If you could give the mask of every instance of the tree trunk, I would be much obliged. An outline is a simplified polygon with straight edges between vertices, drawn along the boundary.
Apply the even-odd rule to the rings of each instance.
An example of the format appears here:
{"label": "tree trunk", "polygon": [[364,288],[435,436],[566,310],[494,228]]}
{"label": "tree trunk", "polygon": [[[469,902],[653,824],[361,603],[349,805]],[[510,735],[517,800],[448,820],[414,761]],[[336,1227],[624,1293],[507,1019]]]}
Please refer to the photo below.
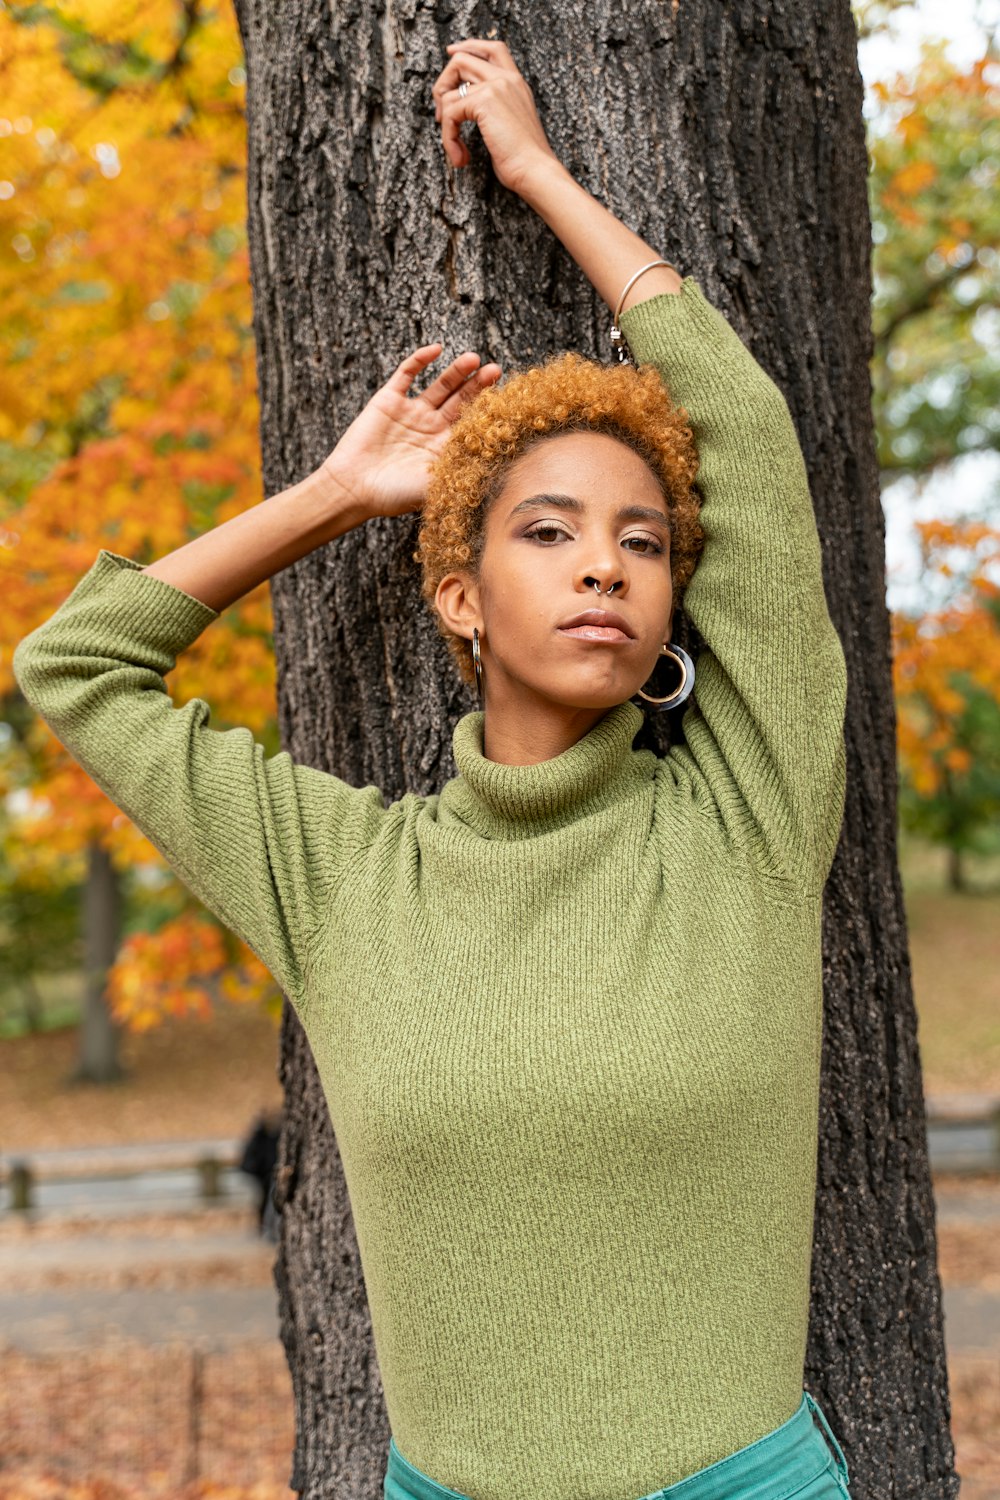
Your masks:
{"label": "tree trunk", "polygon": [[[586,7],[513,0],[443,9],[415,3],[236,0],[248,66],[249,216],[265,489],[271,495],[311,471],[407,351],[439,337],[447,344],[437,368],[467,347],[511,370],[567,347],[608,361],[610,312],[540,219],[495,181],[475,127],[464,126],[474,163],[457,173],[444,160],[429,94],[449,40],[491,33],[505,39],[531,86],[551,143],[573,175],[648,239],[722,309],[787,396],[809,468],[823,546],[827,592],[850,668],[847,802],[842,838],[826,892],[824,952],[826,999],[819,1175],[806,1384],[824,1405],[849,1457],[854,1500],[947,1497],[957,1494],[921,1077],[896,839],[896,756],[884,555],[868,369],[871,344],[867,160],[854,24],[847,0],[767,0],[753,5],[707,0],[598,0]],[[395,796],[437,790],[452,773],[451,726],[474,702],[455,674],[420,594],[413,560],[418,518],[369,522],[276,576],[273,587],[283,741],[295,758]],[[377,1497],[389,1435],[350,1209],[330,1120],[304,1035],[286,1007],[280,1067],[287,1101],[278,1184],[284,1228],[276,1275],[299,1424],[291,1486],[314,1495]]]}
{"label": "tree trunk", "polygon": [[84,1004],[79,1032],[77,1060],[69,1081],[105,1084],[121,1081],[127,1074],[119,1058],[120,1028],[111,1017],[106,1000],[107,973],[113,962],[119,945],[121,922],[121,896],[119,879],[107,851],[95,843],[88,846],[88,872],[83,894],[82,916],[84,932]]}
{"label": "tree trunk", "polygon": [[41,1033],[44,1023],[44,1006],[41,994],[34,974],[26,974],[21,977],[20,990],[23,1000],[22,1012],[25,1029],[29,1034]]}

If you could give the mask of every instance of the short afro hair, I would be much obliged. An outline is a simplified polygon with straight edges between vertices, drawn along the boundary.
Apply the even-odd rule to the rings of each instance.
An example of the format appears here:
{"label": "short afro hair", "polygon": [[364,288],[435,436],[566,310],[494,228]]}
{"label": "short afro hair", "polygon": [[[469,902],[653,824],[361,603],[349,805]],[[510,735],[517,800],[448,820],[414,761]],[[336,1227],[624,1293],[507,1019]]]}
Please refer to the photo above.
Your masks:
{"label": "short afro hair", "polygon": [[424,571],[422,589],[464,679],[471,687],[475,681],[471,642],[450,632],[433,603],[439,583],[450,572],[465,569],[477,574],[485,539],[485,519],[491,503],[501,493],[509,467],[538,441],[570,431],[603,432],[630,446],[649,466],[661,485],[670,518],[670,563],[675,603],[679,603],[702,549],[704,536],[699,517],[701,498],[694,485],[699,461],[686,409],[673,404],[655,365],[605,365],[567,350],[480,391],[455,420],[444,447],[431,466],[415,558]]}

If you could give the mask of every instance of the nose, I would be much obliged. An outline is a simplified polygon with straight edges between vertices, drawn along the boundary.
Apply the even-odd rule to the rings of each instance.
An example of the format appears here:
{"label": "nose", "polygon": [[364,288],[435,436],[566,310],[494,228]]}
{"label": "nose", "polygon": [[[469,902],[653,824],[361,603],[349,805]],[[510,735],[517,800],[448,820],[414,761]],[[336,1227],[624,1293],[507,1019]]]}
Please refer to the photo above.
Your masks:
{"label": "nose", "polygon": [[627,577],[621,568],[616,569],[610,565],[603,568],[594,566],[590,571],[582,573],[577,582],[577,587],[585,590],[592,589],[597,593],[608,595],[614,593],[615,597],[621,597],[627,592],[628,582]]}

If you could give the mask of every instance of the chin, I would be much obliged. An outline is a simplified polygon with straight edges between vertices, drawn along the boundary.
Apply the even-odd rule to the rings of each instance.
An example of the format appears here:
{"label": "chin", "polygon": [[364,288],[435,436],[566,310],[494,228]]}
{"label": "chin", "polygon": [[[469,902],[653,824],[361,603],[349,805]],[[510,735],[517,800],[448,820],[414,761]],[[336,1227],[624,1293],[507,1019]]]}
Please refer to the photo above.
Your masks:
{"label": "chin", "polygon": [[628,700],[637,690],[626,685],[605,683],[600,684],[588,683],[576,683],[561,685],[544,694],[554,702],[566,707],[589,710],[609,710]]}

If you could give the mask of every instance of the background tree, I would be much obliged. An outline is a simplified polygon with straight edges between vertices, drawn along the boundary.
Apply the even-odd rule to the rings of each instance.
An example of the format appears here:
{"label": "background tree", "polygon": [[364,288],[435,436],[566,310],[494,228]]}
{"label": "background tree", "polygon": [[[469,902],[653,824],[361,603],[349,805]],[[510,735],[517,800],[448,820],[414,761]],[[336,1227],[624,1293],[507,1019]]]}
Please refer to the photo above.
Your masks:
{"label": "background tree", "polygon": [[[872,87],[878,114],[870,134],[875,286],[874,405],[882,494],[903,479],[918,493],[934,477],[938,493],[964,484],[959,465],[966,456],[1000,451],[1000,363],[997,359],[997,308],[1000,303],[1000,94],[995,33],[980,58],[964,69],[953,66],[942,45],[927,46],[913,75]],[[1000,619],[998,615],[998,532],[948,499],[952,519],[917,523],[922,562],[923,608],[897,611],[892,621],[898,717],[902,826],[947,849],[947,880],[955,891],[966,887],[966,855],[995,853],[1000,794]],[[997,493],[977,496],[977,508],[987,515]]]}
{"label": "background tree", "polygon": [[14,819],[10,809],[29,782],[32,769],[28,757],[20,752],[18,739],[13,737],[0,762],[0,1001],[18,1029],[37,1031],[43,1029],[43,1007],[38,981],[41,976],[65,969],[68,962],[80,961],[79,896],[77,885],[65,878],[59,854],[43,843],[30,843],[13,834]]}
{"label": "background tree", "polygon": [[1000,302],[1000,89],[997,85],[999,53],[995,36],[981,57],[965,70],[953,67],[941,44],[926,46],[914,75],[872,86],[881,107],[871,138],[870,190],[875,247],[874,354],[872,369],[882,488],[905,475],[923,479],[967,454],[1000,451],[1000,365],[996,357],[996,310]]}
{"label": "background tree", "polygon": [[[0,680],[7,734],[0,741],[0,781],[21,795],[7,813],[0,855],[9,912],[57,908],[75,893],[86,954],[84,1004],[76,1076],[102,1083],[118,1077],[120,1028],[145,1029],[170,1016],[207,1013],[212,995],[243,1001],[281,1000],[257,957],[206,916],[154,850],[15,697],[10,658],[15,642],[52,613],[103,545],[146,563],[246,507],[259,490],[259,464],[253,430],[256,403],[245,225],[245,143],[241,46],[233,14],[175,0],[157,0],[136,10],[91,3],[73,10],[36,3],[4,6],[0,11],[4,235],[0,244],[0,337],[7,355],[0,369],[0,581],[5,605]],[[270,601],[263,587],[245,598],[180,664],[176,695],[207,697],[219,724],[244,723],[271,749],[277,749]]]}
{"label": "background tree", "polygon": [[917,522],[925,569],[947,579],[947,595],[938,608],[914,616],[900,611],[893,616],[894,659],[901,780],[900,812],[902,825],[943,846],[948,852],[948,882],[955,891],[966,889],[965,855],[996,853],[1000,845],[1000,531],[982,522]]}
{"label": "background tree", "polygon": [[[0,560],[9,638],[0,650],[0,688],[7,738],[0,738],[0,780],[20,794],[7,815],[0,874],[11,913],[30,911],[36,935],[82,896],[86,927],[98,937],[81,1039],[80,1072],[95,1079],[116,1075],[118,1028],[148,1029],[171,1017],[207,1015],[212,997],[281,1004],[275,988],[253,955],[200,909],[154,851],[98,792],[13,694],[9,649],[63,598],[85,559],[111,538],[143,561],[251,502],[259,492],[257,452],[250,426],[257,411],[244,219],[245,158],[243,49],[232,12],[171,0],[124,12],[87,0],[73,11],[31,1],[0,10],[5,110],[0,123],[5,176],[0,191],[11,232],[0,246],[0,323],[9,357],[0,371],[0,489],[4,540]],[[913,75],[874,85],[869,98],[875,289],[875,416],[882,489],[904,476],[922,481],[966,454],[996,447],[996,369],[990,319],[998,300],[996,178],[1000,104],[991,45],[975,65],[957,69],[933,47]],[[199,642],[178,669],[177,693],[207,696],[217,723],[245,723],[272,749],[277,747],[269,591],[262,588],[225,615],[206,650]],[[927,774],[912,776],[913,717],[902,714],[900,748],[908,827],[958,828],[954,818],[924,806]],[[23,1014],[40,1022],[42,1007],[30,980],[67,944],[22,945],[18,969]],[[860,35],[874,34],[913,0],[863,0],[854,8]],[[954,765],[946,771],[959,799],[983,779],[978,765],[956,779]],[[926,662],[933,628],[912,617],[901,628],[922,630]],[[942,750],[956,717],[938,720],[934,743]],[[896,674],[905,693],[916,679]],[[956,741],[954,762],[969,753]]]}
{"label": "background tree", "polygon": [[[469,346],[511,369],[566,346],[607,358],[609,313],[542,223],[493,179],[483,147],[471,130],[472,167],[454,172],[441,153],[429,92],[452,38],[501,35],[530,82],[552,144],[572,173],[700,283],[731,319],[790,400],[809,469],[823,545],[828,596],[849,663],[848,790],[843,835],[827,889],[824,952],[826,999],[820,1159],[807,1382],[827,1406],[851,1457],[854,1496],[947,1497],[956,1493],[925,1120],[896,839],[896,762],[883,535],[868,365],[873,350],[865,137],[854,25],[848,4],[781,0],[745,9],[710,0],[680,6],[600,0],[583,13],[514,0],[447,11],[359,0],[347,10],[299,0],[280,6],[237,0],[248,68],[248,197],[265,493],[275,493],[313,469],[405,350],[441,336],[447,358]],[[417,521],[367,523],[272,580],[283,740],[296,758],[397,795],[435,790],[451,772],[450,726],[471,703],[420,600],[412,555]],[[285,1225],[276,1274],[299,1421],[293,1488],[376,1496],[389,1438],[349,1206],[330,1121],[303,1033],[287,1009],[281,1044],[287,1106],[278,1178]]]}

